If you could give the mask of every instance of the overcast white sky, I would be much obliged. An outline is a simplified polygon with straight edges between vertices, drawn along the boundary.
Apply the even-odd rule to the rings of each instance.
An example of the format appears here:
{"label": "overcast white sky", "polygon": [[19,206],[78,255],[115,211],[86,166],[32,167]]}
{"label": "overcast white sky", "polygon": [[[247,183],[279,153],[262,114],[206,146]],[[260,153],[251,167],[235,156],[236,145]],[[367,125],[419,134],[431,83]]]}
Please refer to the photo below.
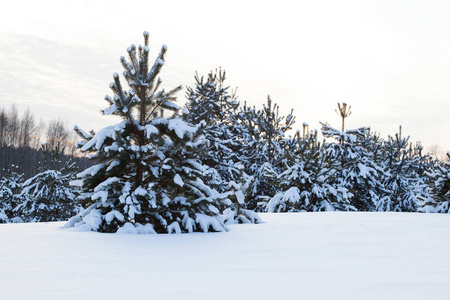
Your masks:
{"label": "overcast white sky", "polygon": [[[142,31],[150,31],[151,52],[156,56],[162,44],[169,46],[162,74],[164,88],[193,85],[195,70],[202,74],[220,66],[227,71],[229,86],[238,87],[239,100],[261,107],[268,94],[279,104],[282,112],[287,113],[292,107],[297,118],[296,129],[305,121],[312,128],[320,128],[319,121],[327,122],[338,128],[341,122],[335,111],[338,102],[346,102],[352,106],[353,113],[347,121],[347,129],[368,126],[385,137],[398,131],[398,125],[403,125],[403,133],[411,136],[411,141],[421,141],[424,146],[439,144],[444,150],[450,150],[450,1],[379,0],[373,1],[273,1],[105,1],[85,0],[69,1],[16,1],[5,2],[0,12],[0,106],[10,107],[13,102],[21,112],[28,107],[39,118],[63,118],[70,127],[76,124],[86,130],[99,129],[116,121],[101,115],[99,111],[107,106],[103,96],[110,93],[108,86],[114,72],[122,73],[119,59],[129,45],[143,43]],[[183,91],[179,95],[179,103],[185,103],[185,95]]]}

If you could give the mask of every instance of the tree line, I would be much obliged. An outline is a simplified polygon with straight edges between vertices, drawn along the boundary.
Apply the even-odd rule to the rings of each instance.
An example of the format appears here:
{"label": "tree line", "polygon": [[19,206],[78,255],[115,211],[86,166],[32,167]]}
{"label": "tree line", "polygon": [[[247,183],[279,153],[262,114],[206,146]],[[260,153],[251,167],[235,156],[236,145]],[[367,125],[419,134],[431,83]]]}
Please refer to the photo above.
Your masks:
{"label": "tree line", "polygon": [[14,169],[15,172],[23,173],[26,178],[32,177],[38,173],[39,165],[45,159],[43,150],[41,151],[42,144],[46,144],[51,150],[57,146],[64,150],[64,156],[61,158],[64,162],[70,158],[74,160],[79,168],[86,168],[88,164],[88,160],[80,155],[77,151],[76,146],[74,141],[75,137],[72,130],[69,130],[63,121],[59,119],[50,120],[47,124],[41,120],[37,122],[35,117],[28,108],[24,113],[20,115],[16,107],[13,105],[8,109],[4,107],[0,108],[0,177],[4,177]]}
{"label": "tree line", "polygon": [[336,112],[341,119],[341,129],[334,128],[327,123],[321,123],[320,130],[324,139],[319,139],[319,130],[310,130],[308,124],[303,123],[301,128],[292,137],[286,135],[296,122],[293,112],[285,116],[280,116],[278,107],[269,96],[262,108],[240,105],[235,95],[224,88],[225,72],[217,70],[204,78],[197,76],[195,88],[188,88],[189,121],[193,123],[204,121],[206,125],[204,131],[212,146],[202,160],[209,168],[210,182],[218,191],[227,192],[230,181],[246,184],[244,207],[257,211],[286,212],[342,210],[355,211],[448,212],[450,196],[449,162],[438,160],[425,153],[420,142],[412,143],[399,126],[398,132],[384,139],[377,133],[366,127],[347,130],[344,122],[352,113],[350,105],[339,103]]}

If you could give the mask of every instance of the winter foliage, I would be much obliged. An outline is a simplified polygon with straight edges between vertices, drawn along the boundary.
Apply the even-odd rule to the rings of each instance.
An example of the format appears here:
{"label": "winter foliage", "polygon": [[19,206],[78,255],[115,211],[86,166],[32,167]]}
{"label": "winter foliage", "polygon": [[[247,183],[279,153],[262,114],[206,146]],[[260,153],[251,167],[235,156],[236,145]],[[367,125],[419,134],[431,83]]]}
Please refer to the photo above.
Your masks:
{"label": "winter foliage", "polygon": [[427,157],[421,155],[422,148],[419,144],[414,146],[408,143],[409,138],[402,138],[401,131],[394,136],[396,137],[389,136],[385,144],[383,167],[383,180],[384,192],[377,205],[377,210],[382,211],[417,211],[421,199],[427,199],[429,196],[426,183],[427,177],[423,170],[425,166]]}
{"label": "winter foliage", "polygon": [[67,220],[79,211],[80,207],[74,202],[76,196],[73,189],[69,185],[70,177],[57,170],[47,170],[40,173],[24,182],[22,191],[19,196],[21,202],[14,208],[14,213],[18,216],[25,222],[36,222],[59,221]]}
{"label": "winter foliage", "polygon": [[[338,103],[336,112],[341,119],[341,129],[337,129],[326,123],[321,123],[320,132],[303,123],[303,131],[289,135],[295,124],[294,111],[285,116],[280,115],[279,107],[269,96],[261,108],[240,103],[235,91],[226,85],[226,72],[219,68],[203,77],[196,73],[193,86],[186,88],[186,103],[183,108],[176,103],[176,94],[182,86],[167,91],[161,87],[160,71],[164,64],[167,47],[163,46],[152,64],[150,63],[149,34],[144,31],[144,45],[127,47],[127,58],[121,56],[122,74],[114,73],[110,87],[113,94],[105,96],[108,106],[102,111],[104,116],[117,116],[122,120],[95,132],[86,132],[76,125],[74,129],[81,139],[76,145],[81,152],[89,156],[92,164],[76,174],[74,164],[65,157],[60,131],[64,133],[64,128],[55,123],[49,133],[50,142],[43,145],[39,153],[42,160],[39,172],[26,180],[16,167],[2,171],[3,176],[0,181],[0,223],[23,222],[68,221],[65,227],[83,231],[130,233],[178,233],[227,231],[226,225],[241,223],[262,223],[258,212],[376,211],[450,213],[450,152],[446,162],[435,160],[423,153],[423,147],[418,143],[414,144],[402,135],[402,129],[384,139],[368,127],[346,130],[345,121],[352,113],[350,105]],[[14,112],[9,116],[3,112],[0,116],[0,123],[14,131]],[[32,126],[32,118],[27,115],[22,123]]]}
{"label": "winter foliage", "polygon": [[279,107],[268,95],[266,104],[260,109],[244,107],[242,115],[248,131],[249,139],[247,143],[249,146],[246,155],[245,166],[246,164],[249,174],[255,178],[252,188],[252,199],[248,202],[248,207],[256,210],[260,210],[258,204],[260,200],[269,198],[275,195],[277,191],[269,179],[274,172],[278,173],[282,172],[283,167],[282,162],[286,153],[287,142],[286,137],[286,132],[291,129],[295,121],[292,110],[288,116],[280,116],[279,111]]}
{"label": "winter foliage", "polygon": [[430,178],[429,183],[430,192],[431,196],[421,203],[420,211],[426,212],[445,213],[450,213],[450,151],[447,154],[448,160],[444,163],[435,163],[432,168],[427,174]]}
{"label": "winter foliage", "polygon": [[188,87],[186,96],[187,100],[186,107],[189,111],[187,118],[189,122],[195,124],[199,122],[205,122],[204,134],[209,144],[209,146],[202,155],[202,163],[207,167],[206,171],[208,182],[219,191],[224,192],[229,190],[229,181],[238,180],[243,159],[243,148],[245,147],[243,139],[243,129],[237,118],[237,110],[239,106],[235,92],[229,92],[230,88],[224,86],[226,78],[226,72],[219,69],[208,74],[207,79],[196,74],[195,79],[195,88]]}
{"label": "winter foliage", "polygon": [[[408,138],[401,138],[401,131],[393,137],[389,136],[387,142],[381,139],[365,127],[354,130],[340,131],[322,122],[322,135],[327,139],[322,143],[317,143],[311,134],[303,138],[296,136],[297,142],[292,147],[285,160],[286,168],[282,173],[273,175],[274,180],[281,191],[267,203],[266,210],[271,212],[298,211],[339,210],[349,211],[353,210],[364,211],[401,211],[405,212],[422,211],[421,206],[431,199],[426,183],[433,179],[424,172],[429,166],[430,157],[422,154],[422,148],[419,143],[414,146],[408,142]],[[317,198],[322,205],[318,206],[308,207],[311,203],[317,203]]]}
{"label": "winter foliage", "polygon": [[251,210],[244,208],[248,200],[251,196],[251,188],[254,181],[254,176],[247,176],[244,171],[244,165],[239,165],[236,167],[240,170],[239,178],[239,182],[231,181],[230,180],[229,185],[231,192],[229,192],[229,197],[233,202],[232,207],[226,209],[223,214],[226,224],[234,224],[251,223],[255,224],[263,222],[257,213]]}
{"label": "winter foliage", "polygon": [[[123,75],[129,87],[129,91],[123,88],[118,73],[113,74],[114,81],[109,85],[114,95],[105,97],[110,106],[103,111],[104,115],[118,115],[124,120],[119,123],[105,128],[94,134],[88,134],[77,127],[76,130],[83,140],[79,145],[81,151],[92,153],[92,158],[96,164],[77,175],[82,192],[81,200],[90,205],[85,211],[71,219],[66,226],[87,230],[106,232],[121,232],[126,231],[167,233],[227,231],[219,214],[219,207],[231,201],[204,182],[201,155],[210,144],[202,132],[207,123],[203,120],[194,125],[188,122],[188,115],[179,116],[180,107],[175,103],[175,94],[182,87],[177,87],[167,92],[160,88],[161,80],[158,75],[163,65],[167,48],[163,46],[153,65],[149,65],[148,33],[144,31],[144,46],[137,47],[132,45],[127,49],[128,61],[122,56],[120,60],[124,69]],[[171,116],[163,117],[168,112],[172,112]]]}
{"label": "winter foliage", "polygon": [[14,216],[13,209],[17,201],[18,195],[21,189],[23,181],[23,175],[18,173],[14,164],[6,173],[6,175],[0,179],[0,223],[17,222],[23,221],[19,218]]}
{"label": "winter foliage", "polygon": [[[49,161],[44,162],[38,174],[24,182],[21,187],[21,192],[17,195],[16,204],[13,211],[15,216],[20,218],[23,222],[35,222],[64,221],[80,211],[81,207],[75,200],[78,190],[70,186],[70,182],[75,178],[75,163],[68,161],[60,168],[60,160],[64,153],[64,149],[59,149],[58,145],[54,149],[50,149],[46,143],[42,148],[45,157],[49,157]],[[49,165],[58,165],[57,169],[49,169]]]}
{"label": "winter foliage", "polygon": [[312,132],[303,138],[297,133],[292,142],[287,157],[284,161],[286,166],[284,171],[278,174],[273,174],[273,181],[280,191],[268,202],[266,209],[269,212],[288,212],[311,211],[356,210],[350,203],[350,199],[351,195],[346,187],[340,184],[337,180],[337,170],[333,168],[328,152],[324,150],[328,145],[317,141],[317,132]]}

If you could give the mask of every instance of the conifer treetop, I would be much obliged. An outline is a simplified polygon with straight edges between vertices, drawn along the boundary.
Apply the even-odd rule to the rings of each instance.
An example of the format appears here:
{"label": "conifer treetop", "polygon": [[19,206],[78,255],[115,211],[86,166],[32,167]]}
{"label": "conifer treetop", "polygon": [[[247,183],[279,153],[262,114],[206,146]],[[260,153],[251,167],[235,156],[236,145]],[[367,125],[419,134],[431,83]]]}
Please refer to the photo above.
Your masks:
{"label": "conifer treetop", "polygon": [[105,100],[109,103],[110,107],[102,111],[106,115],[118,115],[136,125],[144,126],[149,122],[155,118],[164,110],[168,110],[176,113],[180,108],[176,103],[175,93],[181,89],[181,85],[167,92],[163,89],[159,90],[162,81],[158,76],[164,63],[167,50],[167,46],[163,45],[155,61],[151,67],[149,65],[149,34],[145,30],[144,35],[144,46],[140,45],[137,47],[133,44],[127,48],[128,60],[123,56],[120,57],[120,61],[124,70],[122,74],[130,88],[128,91],[123,89],[118,72],[113,74],[113,81],[109,85],[114,94],[113,98],[106,94]]}

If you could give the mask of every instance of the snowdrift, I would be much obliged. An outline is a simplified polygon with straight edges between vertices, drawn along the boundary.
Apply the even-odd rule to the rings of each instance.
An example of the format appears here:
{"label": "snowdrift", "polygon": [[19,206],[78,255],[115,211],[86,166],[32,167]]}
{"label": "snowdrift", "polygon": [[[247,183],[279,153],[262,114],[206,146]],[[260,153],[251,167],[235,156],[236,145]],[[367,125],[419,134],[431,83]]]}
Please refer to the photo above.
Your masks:
{"label": "snowdrift", "polygon": [[257,224],[230,225],[227,233],[199,233],[176,235],[153,235],[102,234],[91,232],[77,232],[61,228],[64,223],[0,224],[0,298],[5,299],[397,299],[448,299],[450,292],[450,214],[388,213],[360,213],[329,212],[323,213],[260,214],[265,223]]}

